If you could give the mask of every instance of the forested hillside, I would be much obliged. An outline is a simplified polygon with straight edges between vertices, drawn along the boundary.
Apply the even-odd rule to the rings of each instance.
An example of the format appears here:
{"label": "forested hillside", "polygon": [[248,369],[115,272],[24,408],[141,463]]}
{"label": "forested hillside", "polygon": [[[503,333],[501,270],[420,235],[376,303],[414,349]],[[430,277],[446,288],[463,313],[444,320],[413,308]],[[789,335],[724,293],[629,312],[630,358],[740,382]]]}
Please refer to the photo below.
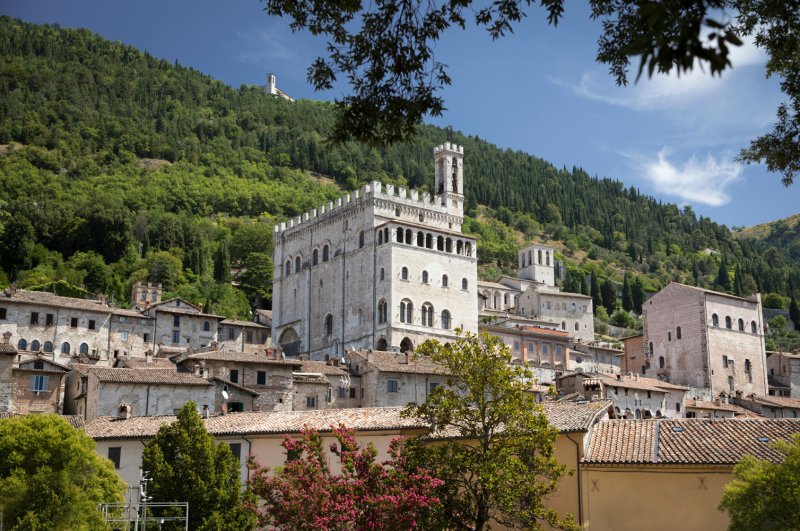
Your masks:
{"label": "forested hillside", "polygon": [[[4,17],[0,24],[0,284],[13,281],[27,287],[63,280],[93,292],[105,291],[124,303],[131,283],[144,277],[164,282],[166,289],[228,315],[248,312],[248,302],[269,305],[271,226],[274,221],[303,212],[372,179],[429,188],[433,174],[431,150],[449,134],[437,127],[424,127],[414,143],[377,150],[353,144],[331,146],[324,141],[334,119],[332,105],[311,101],[286,102],[249,85],[235,89],[192,69],[158,59],[118,42],[111,42],[87,31],[35,25]],[[589,291],[583,276],[621,281],[625,270],[652,291],[673,279],[743,294],[758,290],[788,297],[800,295],[800,267],[794,251],[758,238],[735,239],[726,227],[671,204],[663,204],[611,179],[594,179],[580,168],[560,169],[529,154],[501,149],[477,137],[454,132],[453,141],[466,145],[465,174],[468,217],[464,227],[478,236],[482,275],[489,277],[515,268],[518,245],[533,240],[553,242],[569,270],[568,288]],[[230,263],[246,271],[230,286]]]}

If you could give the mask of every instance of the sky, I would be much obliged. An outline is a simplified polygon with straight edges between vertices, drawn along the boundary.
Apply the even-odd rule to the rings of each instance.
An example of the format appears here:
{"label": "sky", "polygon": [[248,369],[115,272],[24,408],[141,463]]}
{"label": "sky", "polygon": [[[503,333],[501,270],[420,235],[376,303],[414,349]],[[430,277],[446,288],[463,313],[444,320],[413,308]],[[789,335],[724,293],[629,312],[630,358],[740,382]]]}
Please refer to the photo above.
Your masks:
{"label": "sky", "polygon": [[[765,54],[750,42],[732,52],[733,69],[714,77],[699,68],[682,75],[659,76],[617,88],[606,67],[595,62],[601,23],[591,20],[585,3],[567,0],[565,16],[557,28],[547,24],[545,11],[535,5],[528,8],[528,16],[515,28],[515,33],[494,42],[483,29],[449,30],[436,45],[435,58],[446,65],[453,84],[442,91],[447,111],[428,122],[482,138],[504,149],[520,150],[545,159],[558,167],[580,166],[592,176],[613,178],[666,202],[691,206],[695,213],[733,227],[768,222],[800,212],[800,182],[787,189],[762,165],[739,165],[732,158],[754,138],[771,130],[778,104],[785,100],[777,79],[765,79]],[[124,2],[103,0],[2,0],[0,13],[36,23],[56,23],[65,27],[81,27],[201,71],[232,86],[262,83],[268,71],[276,74],[278,87],[293,97],[326,100],[341,98],[348,89],[344,84],[326,92],[316,92],[306,79],[307,66],[324,51],[325,40],[302,33],[291,33],[288,20],[268,16],[258,0],[190,0]]]}

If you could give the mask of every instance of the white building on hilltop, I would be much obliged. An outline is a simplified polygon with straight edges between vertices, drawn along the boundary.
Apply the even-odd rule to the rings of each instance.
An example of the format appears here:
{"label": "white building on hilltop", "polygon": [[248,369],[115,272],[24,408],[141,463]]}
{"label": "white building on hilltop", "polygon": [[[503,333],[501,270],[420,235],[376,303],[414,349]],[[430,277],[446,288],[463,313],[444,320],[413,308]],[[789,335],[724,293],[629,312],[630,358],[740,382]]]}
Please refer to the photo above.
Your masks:
{"label": "white building on hilltop", "polygon": [[463,210],[463,147],[448,142],[434,149],[436,195],[374,182],[344,197],[274,227],[273,342],[282,346],[286,355],[310,353],[311,358],[341,357],[346,349],[409,350],[425,339],[434,338],[444,342],[454,339],[456,328],[477,332],[477,268],[476,239],[462,234]]}

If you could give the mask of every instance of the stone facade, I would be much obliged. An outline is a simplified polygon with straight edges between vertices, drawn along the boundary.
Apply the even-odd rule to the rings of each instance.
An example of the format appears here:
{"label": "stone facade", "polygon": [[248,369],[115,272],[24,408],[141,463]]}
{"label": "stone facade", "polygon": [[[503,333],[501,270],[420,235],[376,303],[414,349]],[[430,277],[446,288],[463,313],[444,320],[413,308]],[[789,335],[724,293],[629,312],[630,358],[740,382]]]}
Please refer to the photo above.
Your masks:
{"label": "stone facade", "polygon": [[643,344],[647,360],[646,375],[685,386],[709,388],[714,396],[723,393],[731,395],[738,391],[744,394],[767,395],[767,378],[760,296],[743,298],[675,283],[671,283],[651,298],[643,307]]}
{"label": "stone facade", "polygon": [[153,330],[153,349],[158,345],[164,345],[172,347],[184,347],[201,348],[209,346],[218,339],[218,325],[225,317],[203,313],[199,307],[179,298],[177,298],[152,305],[142,312],[147,316],[156,320]]}
{"label": "stone facade", "polygon": [[40,355],[21,360],[13,370],[13,376],[15,383],[12,398],[14,412],[21,414],[36,413],[62,413],[64,409],[65,378],[68,371],[67,367],[44,358]]}
{"label": "stone facade", "polygon": [[646,361],[645,352],[643,347],[644,343],[644,337],[642,333],[636,335],[622,338],[624,349],[624,357],[623,361],[622,372],[627,373],[635,373],[644,375],[646,372]]}
{"label": "stone facade", "polygon": [[477,332],[477,260],[475,239],[461,234],[463,218],[463,148],[446,142],[434,150],[435,196],[375,182],[342,198],[275,227],[272,344],[280,344],[286,354],[292,356],[307,352],[313,360],[341,358],[347,348],[371,348],[407,350],[425,339],[454,340],[457,327]]}
{"label": "stone facade", "polygon": [[[788,397],[796,399],[800,399],[800,352],[796,353],[774,352],[766,352],[767,358],[768,378],[776,383],[775,387],[781,386],[782,390],[788,390]],[[776,394],[770,389],[770,395]],[[770,388],[774,385],[770,383]]]}
{"label": "stone facade", "polygon": [[218,334],[218,341],[219,347],[223,349],[247,352],[253,352],[262,351],[268,346],[267,342],[270,338],[270,329],[255,322],[232,319],[225,319],[219,323]]}

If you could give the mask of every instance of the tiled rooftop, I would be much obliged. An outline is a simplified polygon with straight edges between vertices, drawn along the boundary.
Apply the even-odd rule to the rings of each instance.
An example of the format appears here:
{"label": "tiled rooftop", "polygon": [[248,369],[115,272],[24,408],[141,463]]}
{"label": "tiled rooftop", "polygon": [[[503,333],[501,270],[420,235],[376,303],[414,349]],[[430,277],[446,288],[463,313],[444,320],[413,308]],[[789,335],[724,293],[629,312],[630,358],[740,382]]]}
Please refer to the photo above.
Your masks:
{"label": "tiled rooftop", "polygon": [[318,373],[333,376],[345,376],[347,373],[346,366],[340,366],[332,365],[322,361],[313,361],[303,360],[300,368],[300,372],[307,373]]}
{"label": "tiled rooftop", "polygon": [[[370,350],[363,350],[355,352],[355,357],[367,360],[369,366],[381,372],[398,373],[433,374],[446,375],[450,373],[441,365],[435,363],[425,356],[417,356],[410,354],[407,361],[406,354],[393,352]],[[354,361],[351,365],[364,363],[363,362]],[[366,368],[364,366],[362,373]]]}
{"label": "tiled rooftop", "polygon": [[754,396],[748,398],[753,400],[761,405],[776,408],[800,409],[800,400],[787,397],[771,396]]}
{"label": "tiled rooftop", "polygon": [[85,376],[91,373],[96,376],[102,382],[127,383],[161,384],[168,385],[185,385],[208,386],[212,385],[208,380],[186,373],[178,373],[175,368],[169,369],[106,368],[83,364],[74,364],[70,366],[81,376]]}
{"label": "tiled rooftop", "polygon": [[696,409],[716,411],[725,411],[734,413],[737,416],[743,416],[757,418],[761,416],[735,404],[723,403],[719,403],[694,399],[695,400],[687,400],[684,408],[691,409]]}
{"label": "tiled rooftop", "polygon": [[103,302],[96,300],[84,299],[60,296],[47,292],[33,291],[18,289],[12,297],[10,288],[0,292],[0,302],[17,302],[49,306],[53,306],[105,313],[110,313],[115,310]]}
{"label": "tiled rooftop", "polygon": [[583,462],[601,464],[655,464],[676,465],[681,464],[734,465],[745,455],[752,455],[760,459],[780,461],[783,457],[769,444],[780,439],[788,439],[794,434],[800,433],[800,419],[663,419],[659,420],[611,420],[599,423],[594,429],[589,447]]}
{"label": "tiled rooftop", "polygon": [[237,326],[254,328],[263,329],[267,329],[269,328],[258,323],[251,321],[240,320],[234,319],[224,319],[219,323],[220,325]]}
{"label": "tiled rooftop", "polygon": [[241,363],[274,364],[277,365],[300,366],[301,362],[297,360],[285,359],[276,359],[269,357],[263,352],[254,353],[228,350],[214,350],[212,351],[196,353],[188,355],[183,363],[187,361],[196,360],[223,361]]}
{"label": "tiled rooftop", "polygon": [[632,377],[628,375],[614,375],[602,373],[598,373],[583,381],[585,386],[587,382],[597,381],[602,382],[605,386],[664,393],[674,390],[677,391],[687,391],[688,388],[665,382],[657,379],[638,376]]}

